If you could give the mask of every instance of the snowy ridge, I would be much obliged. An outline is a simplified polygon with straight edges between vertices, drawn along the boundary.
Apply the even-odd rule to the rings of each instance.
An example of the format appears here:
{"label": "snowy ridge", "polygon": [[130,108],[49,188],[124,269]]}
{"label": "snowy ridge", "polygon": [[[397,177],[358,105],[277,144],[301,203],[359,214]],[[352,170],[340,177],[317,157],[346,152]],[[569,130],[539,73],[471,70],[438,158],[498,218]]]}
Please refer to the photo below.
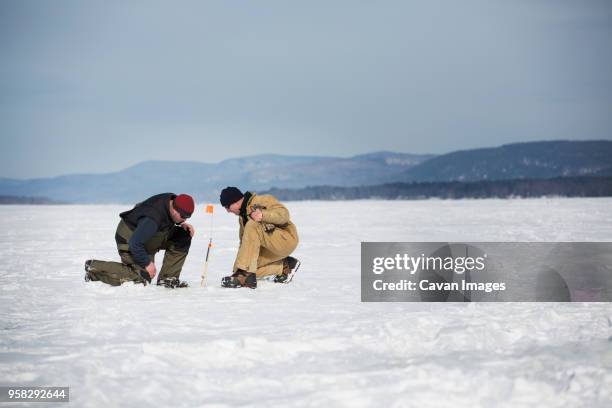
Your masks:
{"label": "snowy ridge", "polygon": [[302,241],[295,255],[303,262],[299,273],[289,286],[262,281],[257,290],[219,288],[218,281],[230,270],[237,244],[236,217],[217,212],[208,288],[200,289],[198,283],[208,237],[208,220],[201,210],[192,220],[198,231],[182,275],[193,287],[182,290],[126,285],[117,288],[82,281],[82,262],[89,257],[118,260],[113,239],[118,214],[125,206],[3,206],[0,233],[0,309],[0,385],[70,385],[72,405],[82,407],[123,406],[239,406],[306,407],[314,406],[523,407],[608,407],[612,402],[612,307],[608,304],[474,304],[360,303],[360,241],[606,241],[612,236],[612,225],[608,213],[612,199],[538,199],[518,200],[300,202],[288,204]]}

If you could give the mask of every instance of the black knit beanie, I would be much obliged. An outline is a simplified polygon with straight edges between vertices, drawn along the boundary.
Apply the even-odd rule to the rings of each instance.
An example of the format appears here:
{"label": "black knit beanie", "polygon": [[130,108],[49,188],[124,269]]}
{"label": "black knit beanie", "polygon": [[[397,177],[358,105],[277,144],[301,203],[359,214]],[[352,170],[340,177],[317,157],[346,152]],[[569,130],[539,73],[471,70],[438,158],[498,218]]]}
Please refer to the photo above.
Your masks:
{"label": "black knit beanie", "polygon": [[227,208],[232,204],[240,200],[243,196],[242,192],[238,188],[234,187],[229,187],[229,186],[221,191],[220,198],[220,202],[223,207]]}

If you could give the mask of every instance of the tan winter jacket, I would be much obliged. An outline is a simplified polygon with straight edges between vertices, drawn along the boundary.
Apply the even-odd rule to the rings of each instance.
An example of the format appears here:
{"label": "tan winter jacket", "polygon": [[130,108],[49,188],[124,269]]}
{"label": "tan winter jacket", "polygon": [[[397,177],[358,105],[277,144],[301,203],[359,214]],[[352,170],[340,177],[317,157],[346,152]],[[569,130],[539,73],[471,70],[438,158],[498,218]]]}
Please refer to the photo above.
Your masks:
{"label": "tan winter jacket", "polygon": [[[261,222],[263,225],[266,232],[271,233],[277,228],[284,229],[290,231],[293,235],[297,237],[297,230],[295,226],[290,220],[289,212],[273,195],[258,195],[253,192],[251,197],[247,204],[247,215],[259,208],[261,210],[263,217]],[[243,217],[238,217],[240,226],[239,233],[240,240],[242,240],[244,229]]]}

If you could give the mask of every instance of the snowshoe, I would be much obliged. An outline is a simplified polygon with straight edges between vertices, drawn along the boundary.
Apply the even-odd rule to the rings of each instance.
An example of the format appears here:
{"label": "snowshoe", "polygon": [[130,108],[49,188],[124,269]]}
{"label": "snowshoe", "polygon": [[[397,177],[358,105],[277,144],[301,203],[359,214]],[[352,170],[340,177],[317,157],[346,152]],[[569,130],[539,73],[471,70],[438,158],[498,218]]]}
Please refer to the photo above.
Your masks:
{"label": "snowshoe", "polygon": [[223,277],[221,283],[222,287],[231,288],[247,287],[253,289],[257,288],[257,283],[256,274],[243,271],[244,270],[237,270],[233,275],[229,276]]}
{"label": "snowshoe", "polygon": [[162,279],[157,281],[157,285],[159,286],[163,286],[170,289],[179,288],[185,288],[189,286],[187,282],[183,281],[181,281],[176,277],[172,277],[170,278]]}
{"label": "snowshoe", "polygon": [[289,256],[283,261],[283,270],[282,274],[275,276],[274,281],[276,283],[286,283],[284,284],[290,283],[298,270],[301,264],[299,260],[293,257]]}

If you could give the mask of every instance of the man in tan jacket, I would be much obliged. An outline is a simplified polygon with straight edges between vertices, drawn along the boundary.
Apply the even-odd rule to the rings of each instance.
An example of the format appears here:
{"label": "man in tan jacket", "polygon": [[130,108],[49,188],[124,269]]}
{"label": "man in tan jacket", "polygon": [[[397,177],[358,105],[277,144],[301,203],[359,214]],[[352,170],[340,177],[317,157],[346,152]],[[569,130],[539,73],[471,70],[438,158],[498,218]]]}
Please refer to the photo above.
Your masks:
{"label": "man in tan jacket", "polygon": [[296,227],[290,220],[289,211],[272,195],[258,195],[250,192],[242,193],[237,187],[228,187],[222,190],[220,197],[221,204],[227,211],[239,216],[239,231],[240,245],[233,269],[233,275],[222,278],[222,287],[242,287],[257,288],[257,279],[266,276],[275,275],[274,281],[278,283],[289,283],[299,267],[299,261],[289,255],[296,249],[299,240]]}

